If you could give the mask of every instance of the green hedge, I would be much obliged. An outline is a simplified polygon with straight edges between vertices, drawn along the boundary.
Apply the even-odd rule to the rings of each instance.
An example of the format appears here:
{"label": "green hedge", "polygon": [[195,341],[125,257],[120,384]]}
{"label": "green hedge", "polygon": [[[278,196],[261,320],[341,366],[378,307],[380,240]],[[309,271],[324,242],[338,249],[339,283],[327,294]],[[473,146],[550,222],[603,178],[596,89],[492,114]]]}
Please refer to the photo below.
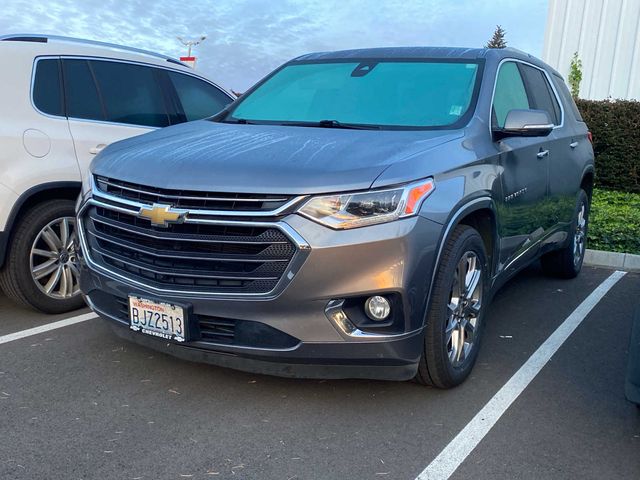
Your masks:
{"label": "green hedge", "polygon": [[640,254],[640,194],[601,190],[595,189],[593,195],[590,217],[587,248],[601,250]]}
{"label": "green hedge", "polygon": [[612,190],[640,193],[640,102],[623,100],[609,101],[600,101],[578,100],[577,104],[582,116],[593,135],[596,164],[596,186]]}

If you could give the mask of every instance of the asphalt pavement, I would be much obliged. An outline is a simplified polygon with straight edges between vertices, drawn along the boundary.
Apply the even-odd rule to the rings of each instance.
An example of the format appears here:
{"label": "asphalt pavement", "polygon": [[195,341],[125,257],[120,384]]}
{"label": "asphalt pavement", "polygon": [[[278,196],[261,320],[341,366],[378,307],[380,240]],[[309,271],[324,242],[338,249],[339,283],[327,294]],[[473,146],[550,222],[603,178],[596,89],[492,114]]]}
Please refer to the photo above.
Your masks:
{"label": "asphalt pavement", "polygon": [[[446,392],[409,383],[346,380],[338,381],[296,380],[254,375],[176,359],[120,340],[105,322],[95,319],[0,344],[0,479],[204,479],[211,478],[256,479],[415,479],[505,384],[556,329],[612,272],[605,269],[585,268],[578,279],[567,281],[546,278],[536,266],[523,271],[497,294],[490,309],[481,353],[473,374],[462,386]],[[458,459],[460,464],[451,479],[640,479],[640,410],[624,399],[624,378],[633,308],[640,302],[640,275],[629,273],[613,286],[468,456]],[[16,307],[0,296],[0,337],[87,312],[81,311],[61,316],[45,316]]]}

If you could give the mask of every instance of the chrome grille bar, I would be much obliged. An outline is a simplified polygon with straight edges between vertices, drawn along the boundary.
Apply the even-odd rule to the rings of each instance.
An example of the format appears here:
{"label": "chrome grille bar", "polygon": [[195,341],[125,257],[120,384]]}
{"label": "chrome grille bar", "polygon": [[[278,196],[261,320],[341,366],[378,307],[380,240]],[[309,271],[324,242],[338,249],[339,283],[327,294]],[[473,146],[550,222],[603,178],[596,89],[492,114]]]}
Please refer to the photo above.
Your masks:
{"label": "chrome grille bar", "polygon": [[274,259],[270,258],[258,259],[251,259],[247,258],[243,259],[234,258],[231,256],[213,256],[206,254],[198,254],[193,252],[188,255],[182,255],[167,251],[163,251],[149,248],[143,249],[131,243],[117,239],[105,234],[92,231],[91,234],[99,240],[114,244],[120,247],[148,255],[160,258],[196,259],[203,261],[234,262],[288,262],[288,259]]}
{"label": "chrome grille bar", "polygon": [[[133,199],[113,194],[100,188],[98,184],[113,185],[114,180],[108,178],[105,183],[94,176],[90,177],[94,196],[130,206],[142,205],[150,205],[154,203],[164,203],[172,205],[178,208],[189,210],[189,214],[193,216],[218,217],[277,217],[293,211],[294,207],[302,202],[308,196],[302,195],[287,197],[279,196],[272,200],[272,195],[265,195],[260,199],[253,199],[248,197],[234,198],[215,197],[207,198],[204,192],[202,197],[194,196],[182,196],[176,193],[167,195],[145,190],[143,186],[133,187],[123,187],[117,184],[118,188],[157,198],[147,200],[141,199]],[[179,199],[190,199],[194,201],[219,201],[227,203],[229,208],[221,209],[203,208],[199,206],[178,204]],[[278,204],[275,208],[263,209],[258,208],[250,209],[237,209],[234,205],[245,202],[249,203]]]}
{"label": "chrome grille bar", "polygon": [[215,275],[208,273],[202,273],[195,271],[187,271],[162,269],[152,268],[139,262],[133,261],[131,259],[117,255],[112,253],[108,253],[99,248],[94,248],[94,251],[100,255],[120,262],[129,264],[137,268],[159,275],[206,278],[228,280],[276,280],[280,277],[252,276],[247,276],[239,273],[232,276]]}
{"label": "chrome grille bar", "polygon": [[100,188],[102,184],[129,191],[146,195],[157,195],[165,199],[178,200],[195,200],[199,201],[204,200],[238,202],[284,202],[290,200],[292,197],[268,197],[260,198],[238,197],[222,197],[200,196],[194,196],[171,194],[165,194],[149,191],[139,189],[114,183],[106,179],[99,177],[97,181],[99,190],[103,191],[105,190]]}
{"label": "chrome grille bar", "polygon": [[[191,235],[192,236],[174,234],[170,232],[162,232],[162,238],[173,241],[186,242],[193,242],[229,244],[287,244],[287,241],[271,241],[267,240],[261,241],[238,241],[222,239],[216,239],[206,238],[205,236]],[[92,216],[92,221],[139,235],[151,238],[159,238],[160,233],[151,233],[152,231],[145,231],[144,229],[119,222],[102,218],[96,218]]]}

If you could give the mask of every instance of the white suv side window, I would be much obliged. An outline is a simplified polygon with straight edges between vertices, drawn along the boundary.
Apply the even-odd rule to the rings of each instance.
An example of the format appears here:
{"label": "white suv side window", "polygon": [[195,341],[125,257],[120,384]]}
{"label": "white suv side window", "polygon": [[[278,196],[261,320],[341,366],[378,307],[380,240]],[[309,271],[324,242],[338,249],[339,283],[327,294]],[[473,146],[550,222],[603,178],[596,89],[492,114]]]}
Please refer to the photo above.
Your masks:
{"label": "white suv side window", "polygon": [[108,121],[128,124],[159,127],[169,126],[170,122],[162,90],[159,81],[160,70],[152,67],[118,62],[96,61],[91,60],[90,65],[93,70]]}
{"label": "white suv side window", "polygon": [[216,87],[208,83],[193,76],[174,72],[168,72],[169,78],[175,90],[181,104],[186,121],[197,120],[211,116],[218,112],[231,102],[229,96]]}
{"label": "white suv side window", "polygon": [[39,60],[36,65],[36,70],[33,87],[33,102],[35,107],[43,113],[56,116],[65,116],[61,82],[60,62],[58,59],[48,58]]}
{"label": "white suv side window", "polygon": [[68,116],[74,118],[92,119],[132,125],[162,127],[170,125],[168,112],[158,78],[158,69],[129,63],[97,60],[65,59],[63,63]]}
{"label": "white suv side window", "polygon": [[104,121],[106,119],[104,111],[101,104],[94,78],[87,60],[73,59],[63,59],[63,71],[66,108],[67,116],[73,118]]}
{"label": "white suv side window", "polygon": [[74,58],[64,59],[44,58],[38,60],[34,79],[33,96],[34,106],[43,113],[58,116],[67,116],[72,119],[103,121],[147,127],[163,127],[173,124],[202,119],[214,115],[232,101],[228,94],[212,84],[194,76],[173,71],[147,66],[114,61]]}

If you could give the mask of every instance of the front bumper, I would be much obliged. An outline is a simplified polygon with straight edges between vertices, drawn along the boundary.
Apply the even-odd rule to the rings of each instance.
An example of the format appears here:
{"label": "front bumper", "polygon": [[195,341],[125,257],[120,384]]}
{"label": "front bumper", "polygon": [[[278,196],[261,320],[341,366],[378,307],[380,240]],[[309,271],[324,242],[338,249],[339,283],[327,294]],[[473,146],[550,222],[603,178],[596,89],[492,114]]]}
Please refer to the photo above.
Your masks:
{"label": "front bumper", "polygon": [[[284,350],[243,348],[192,342],[181,344],[166,341],[130,330],[127,325],[118,322],[113,324],[113,331],[120,337],[138,344],[185,360],[204,363],[254,373],[293,378],[309,378],[340,379],[353,378],[402,381],[412,379],[417,372],[419,358],[415,358],[415,352],[420,352],[422,347],[422,334],[418,332],[399,340],[371,343],[358,343],[340,342],[319,344],[299,342],[295,348]],[[110,316],[97,312],[101,317],[113,320]]]}
{"label": "front bumper", "polygon": [[[118,334],[133,341],[183,358],[265,374],[313,378],[369,378],[393,380],[405,380],[414,377],[423,348],[423,323],[441,225],[419,216],[379,225],[344,231],[334,231],[297,215],[290,215],[282,220],[310,245],[303,262],[275,295],[244,297],[216,297],[158,293],[82,262],[81,288],[92,308],[102,317],[112,322]],[[218,343],[198,336],[197,327],[191,341],[178,344],[129,330],[126,303],[129,294],[187,306],[193,319],[212,318],[232,321],[236,325],[233,343]],[[401,319],[393,332],[370,329],[350,331],[329,318],[327,307],[333,302],[364,297],[374,294],[393,295],[400,299]]]}

